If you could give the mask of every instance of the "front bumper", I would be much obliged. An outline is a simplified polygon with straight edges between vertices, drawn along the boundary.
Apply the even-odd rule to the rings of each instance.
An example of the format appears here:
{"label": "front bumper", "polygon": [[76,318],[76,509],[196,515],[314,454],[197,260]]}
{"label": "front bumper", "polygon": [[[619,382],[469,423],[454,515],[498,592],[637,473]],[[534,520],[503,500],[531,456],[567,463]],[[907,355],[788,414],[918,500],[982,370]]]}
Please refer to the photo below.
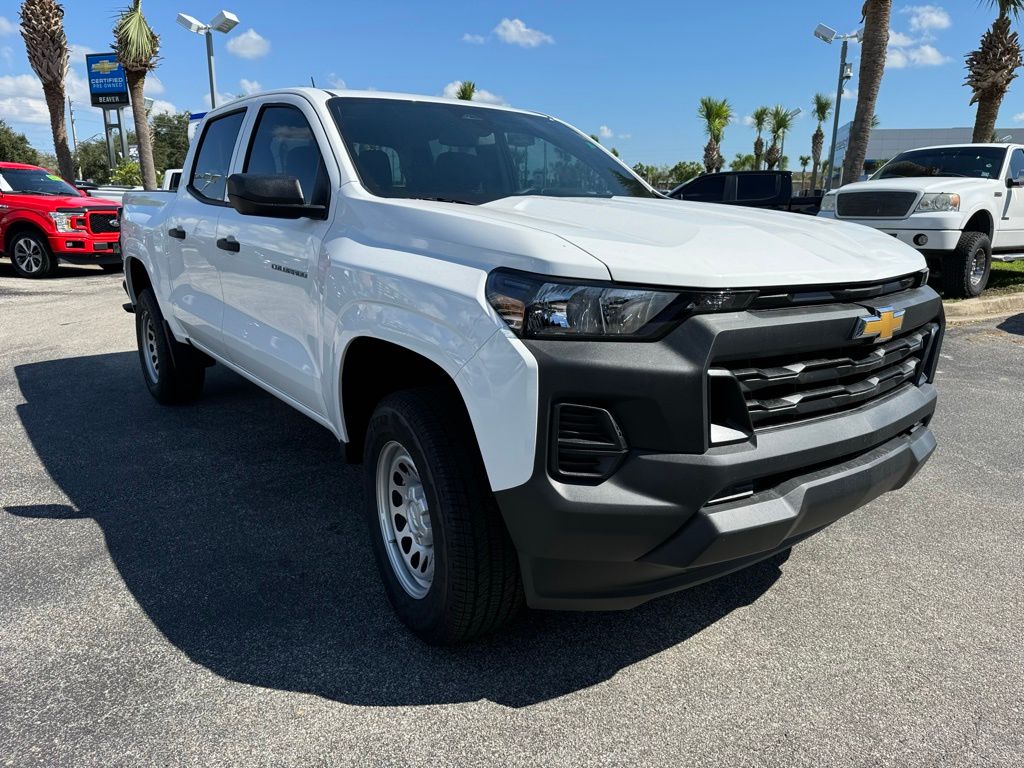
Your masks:
{"label": "front bumper", "polygon": [[80,232],[49,234],[48,239],[51,250],[59,260],[73,264],[90,264],[103,265],[120,263],[122,259],[118,234],[97,234],[84,231]]}
{"label": "front bumper", "polygon": [[[940,330],[929,352],[928,373],[913,384],[841,413],[756,430],[745,442],[709,446],[708,372],[712,360],[774,350],[780,353],[819,349],[834,335],[848,343],[852,321],[865,313],[862,305],[835,305],[694,317],[659,342],[644,344],[565,342],[529,342],[540,376],[539,438],[533,476],[526,484],[495,494],[520,557],[528,604],[537,608],[602,610],[633,607],[652,598],[731,572],[778,552],[886,492],[903,486],[931,454],[936,444],[929,427],[937,395],[930,381],[941,340],[942,305],[932,290],[923,288],[884,298],[885,302],[906,310],[907,329],[938,321]],[[554,404],[585,402],[608,409],[621,425],[629,450],[610,478],[591,484],[569,481],[552,468],[551,415]],[[746,489],[730,502],[731,489]]]}
{"label": "front bumper", "polygon": [[[903,219],[888,219],[884,218],[868,219],[839,218],[832,212],[819,212],[818,216],[869,227],[894,237],[902,242],[923,252],[938,251],[951,251],[955,249],[962,234],[959,224],[961,220],[959,214],[916,214]],[[927,236],[927,242],[923,244],[915,241],[921,235]]]}

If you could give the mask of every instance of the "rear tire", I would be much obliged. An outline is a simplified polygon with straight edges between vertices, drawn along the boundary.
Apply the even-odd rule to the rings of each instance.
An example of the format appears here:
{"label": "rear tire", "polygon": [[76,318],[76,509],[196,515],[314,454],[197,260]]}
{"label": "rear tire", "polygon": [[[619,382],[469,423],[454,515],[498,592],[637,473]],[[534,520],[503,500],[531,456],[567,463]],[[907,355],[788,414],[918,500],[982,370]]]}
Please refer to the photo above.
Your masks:
{"label": "rear tire", "polygon": [[205,364],[202,356],[189,346],[176,341],[167,331],[163,316],[151,290],[147,288],[139,292],[135,311],[138,348],[143,377],[152,396],[161,404],[177,404],[193,401],[201,395],[205,377]]}
{"label": "rear tire", "polygon": [[943,263],[943,278],[944,292],[948,298],[971,298],[980,295],[987,285],[991,269],[991,255],[992,251],[991,240],[987,234],[976,232],[964,232],[961,236],[955,250],[945,256]]}
{"label": "rear tire", "polygon": [[30,279],[39,279],[53,276],[57,272],[58,261],[52,252],[46,239],[37,233],[25,231],[14,235],[9,242],[7,251],[15,271],[19,276]]}
{"label": "rear tire", "polygon": [[510,621],[524,605],[517,555],[487,481],[470,425],[460,404],[445,390],[424,389],[393,393],[377,404],[366,435],[364,462],[367,522],[377,562],[390,604],[409,629],[428,644],[443,645],[462,642],[493,631]]}

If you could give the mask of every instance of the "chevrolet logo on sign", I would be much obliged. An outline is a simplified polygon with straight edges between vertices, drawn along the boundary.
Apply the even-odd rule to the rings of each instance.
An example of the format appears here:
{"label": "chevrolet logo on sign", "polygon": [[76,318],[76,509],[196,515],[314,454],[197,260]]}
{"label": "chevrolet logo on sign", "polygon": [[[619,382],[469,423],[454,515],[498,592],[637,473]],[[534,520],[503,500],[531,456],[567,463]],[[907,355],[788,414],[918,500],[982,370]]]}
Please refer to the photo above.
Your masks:
{"label": "chevrolet logo on sign", "polygon": [[896,310],[891,307],[877,309],[877,314],[859,318],[853,335],[854,339],[874,338],[876,342],[884,342],[893,338],[894,334],[902,328],[905,310]]}
{"label": "chevrolet logo on sign", "polygon": [[120,65],[116,62],[107,60],[100,60],[95,62],[91,66],[91,70],[103,74],[108,74],[118,69]]}

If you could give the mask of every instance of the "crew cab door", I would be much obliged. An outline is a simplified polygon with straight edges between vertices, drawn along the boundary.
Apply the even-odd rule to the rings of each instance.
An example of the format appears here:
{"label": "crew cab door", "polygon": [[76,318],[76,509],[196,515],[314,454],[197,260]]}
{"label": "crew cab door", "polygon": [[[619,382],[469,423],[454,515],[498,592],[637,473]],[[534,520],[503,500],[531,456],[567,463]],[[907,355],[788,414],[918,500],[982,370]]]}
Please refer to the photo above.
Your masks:
{"label": "crew cab door", "polygon": [[[1003,214],[997,228],[997,234],[994,246],[998,248],[1019,248],[1024,249],[1024,186],[1015,186],[1006,189],[1003,207]],[[1006,178],[1024,183],[1024,149],[1017,148],[1011,151]]]}
{"label": "crew cab door", "polygon": [[[327,414],[321,383],[322,377],[319,276],[327,258],[322,249],[330,220],[276,218],[243,214],[226,207],[220,218],[217,235],[225,304],[223,331],[230,360],[261,381],[315,413]],[[281,96],[258,106],[238,169],[243,173],[284,175],[298,177],[307,204],[324,206],[330,211],[331,191],[340,185],[340,176],[323,127],[311,106],[300,97]]]}
{"label": "crew cab door", "polygon": [[167,248],[172,311],[192,341],[211,352],[222,355],[224,350],[221,328],[223,319],[223,296],[219,265],[220,255],[215,246],[219,218],[226,207],[226,182],[245,116],[245,108],[209,120],[204,126],[190,171],[186,189],[179,192],[168,216],[162,224],[164,231],[159,234]]}

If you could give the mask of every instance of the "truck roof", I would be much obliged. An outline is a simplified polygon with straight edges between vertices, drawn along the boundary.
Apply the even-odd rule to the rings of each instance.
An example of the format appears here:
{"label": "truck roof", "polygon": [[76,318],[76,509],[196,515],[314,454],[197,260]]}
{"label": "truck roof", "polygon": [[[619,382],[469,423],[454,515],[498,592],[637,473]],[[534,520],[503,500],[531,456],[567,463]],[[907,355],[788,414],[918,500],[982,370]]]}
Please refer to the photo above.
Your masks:
{"label": "truck roof", "polygon": [[456,102],[468,107],[492,109],[536,115],[541,113],[530,110],[517,109],[509,106],[471,101],[463,101],[441,96],[395,92],[304,87],[294,87],[269,90],[245,96],[221,105],[206,114],[211,115],[219,114],[245,104],[247,101],[273,95],[291,94],[301,96],[314,103],[322,103],[334,97],[368,98],[450,104]]}
{"label": "truck roof", "polygon": [[13,162],[0,161],[0,169],[6,168],[11,169],[34,170],[47,170],[36,165]]}
{"label": "truck roof", "polygon": [[1003,142],[968,143],[929,145],[906,150],[903,152],[912,151],[939,149],[976,147],[977,148],[990,148],[994,147],[1007,149],[1024,147],[1022,144]]}

